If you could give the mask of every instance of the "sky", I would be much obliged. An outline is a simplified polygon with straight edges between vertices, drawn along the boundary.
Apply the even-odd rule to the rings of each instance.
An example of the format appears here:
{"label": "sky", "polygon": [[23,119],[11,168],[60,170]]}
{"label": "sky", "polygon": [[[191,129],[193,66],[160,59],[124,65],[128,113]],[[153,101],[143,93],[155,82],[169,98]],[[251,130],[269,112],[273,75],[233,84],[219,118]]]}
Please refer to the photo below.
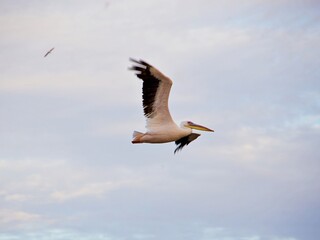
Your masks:
{"label": "sky", "polygon": [[[320,2],[315,0],[245,0],[241,1],[191,0],[89,0],[50,1],[46,0],[0,0],[0,240],[247,240],[317,240],[320,235],[320,44]],[[170,110],[177,123],[187,120],[215,129],[214,133],[203,132],[201,136],[177,154],[173,154],[175,144],[131,144],[132,132],[145,130],[141,99],[141,81],[128,71],[130,57],[145,60],[159,69],[174,81],[170,99]],[[53,51],[44,59],[45,53],[54,47]]]}

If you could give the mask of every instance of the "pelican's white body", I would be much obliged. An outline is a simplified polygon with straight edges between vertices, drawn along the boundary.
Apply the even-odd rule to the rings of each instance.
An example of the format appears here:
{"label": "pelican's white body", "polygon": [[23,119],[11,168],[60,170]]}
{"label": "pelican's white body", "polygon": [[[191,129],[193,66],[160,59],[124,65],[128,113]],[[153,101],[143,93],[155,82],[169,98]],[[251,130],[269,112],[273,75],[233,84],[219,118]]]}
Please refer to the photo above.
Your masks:
{"label": "pelican's white body", "polygon": [[172,123],[164,125],[160,124],[147,127],[147,132],[143,134],[138,132],[135,132],[134,137],[135,137],[133,141],[135,143],[163,143],[175,141],[191,134],[192,130],[191,128],[182,127],[178,127],[173,121]]}

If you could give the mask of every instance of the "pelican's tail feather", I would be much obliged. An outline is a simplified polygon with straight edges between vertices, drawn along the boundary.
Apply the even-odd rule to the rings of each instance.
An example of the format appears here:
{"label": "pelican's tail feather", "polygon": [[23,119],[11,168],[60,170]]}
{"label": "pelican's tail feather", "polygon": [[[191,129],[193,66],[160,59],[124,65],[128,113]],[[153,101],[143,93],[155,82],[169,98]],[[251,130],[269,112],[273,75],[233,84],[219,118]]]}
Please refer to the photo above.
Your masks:
{"label": "pelican's tail feather", "polygon": [[142,143],[141,140],[141,138],[144,134],[140,132],[136,131],[134,131],[133,134],[133,138],[132,143],[134,144],[138,143]]}

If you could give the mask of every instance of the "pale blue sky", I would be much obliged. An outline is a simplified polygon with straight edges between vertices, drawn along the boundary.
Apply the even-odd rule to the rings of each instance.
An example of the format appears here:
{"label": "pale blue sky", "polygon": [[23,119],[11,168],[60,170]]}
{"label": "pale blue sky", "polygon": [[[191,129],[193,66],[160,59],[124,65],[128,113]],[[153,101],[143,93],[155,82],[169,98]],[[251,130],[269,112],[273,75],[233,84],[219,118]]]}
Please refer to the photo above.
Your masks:
{"label": "pale blue sky", "polygon": [[[320,91],[320,11],[319,1],[259,0],[234,1],[144,0],[76,1],[0,0],[0,239],[47,240],[51,239],[112,240],[318,240],[320,233]],[[174,144],[150,145],[131,145],[132,130],[143,131],[145,123],[141,103],[141,81],[128,71],[129,57],[141,58],[156,66],[174,81],[170,103],[171,112],[176,121],[190,120],[214,129],[214,133],[204,133],[177,155],[173,154]],[[54,51],[47,57],[42,56],[53,47]]]}

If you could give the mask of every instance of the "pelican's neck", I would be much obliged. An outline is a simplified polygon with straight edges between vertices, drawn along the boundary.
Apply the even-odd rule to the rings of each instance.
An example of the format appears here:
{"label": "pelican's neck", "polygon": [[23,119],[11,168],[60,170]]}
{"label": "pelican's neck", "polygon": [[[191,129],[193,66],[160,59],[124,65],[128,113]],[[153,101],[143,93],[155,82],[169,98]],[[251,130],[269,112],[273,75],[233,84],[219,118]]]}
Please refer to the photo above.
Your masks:
{"label": "pelican's neck", "polygon": [[180,123],[180,128],[184,129],[188,129],[186,128],[191,129],[189,128],[187,126],[187,121],[184,121]]}
{"label": "pelican's neck", "polygon": [[187,126],[187,121],[183,121],[182,123],[181,121],[180,128],[180,129],[184,131],[186,134],[187,135],[191,134],[192,133],[192,129],[188,127]]}

